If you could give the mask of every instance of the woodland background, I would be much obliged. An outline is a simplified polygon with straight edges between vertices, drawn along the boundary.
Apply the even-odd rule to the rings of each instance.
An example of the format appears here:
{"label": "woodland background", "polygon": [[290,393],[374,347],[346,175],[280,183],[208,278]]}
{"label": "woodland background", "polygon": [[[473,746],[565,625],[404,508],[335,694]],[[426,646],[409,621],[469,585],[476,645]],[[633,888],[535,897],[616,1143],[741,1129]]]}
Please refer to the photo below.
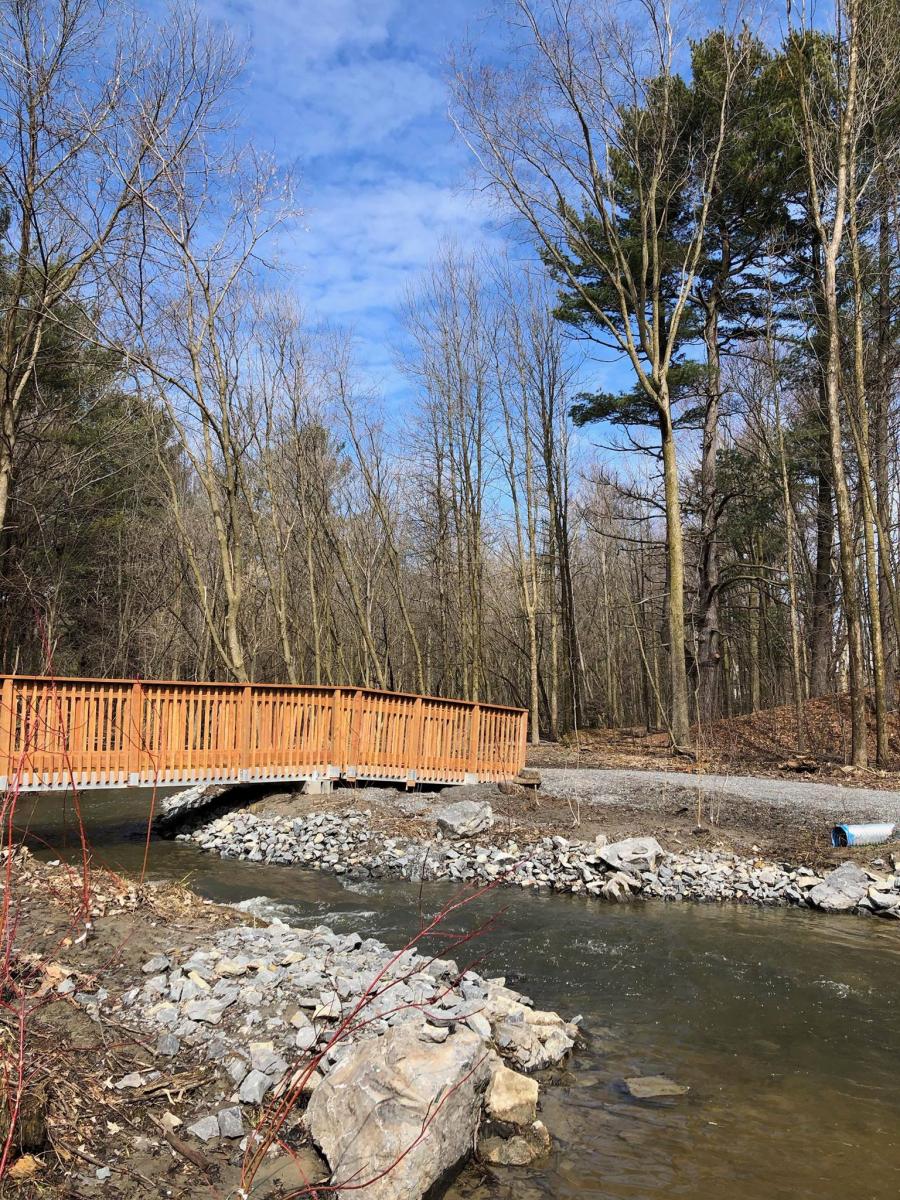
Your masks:
{"label": "woodland background", "polygon": [[[82,0],[4,0],[0,7],[0,655],[2,671],[360,684],[516,704],[530,709],[533,740],[592,725],[662,728],[683,748],[714,718],[791,703],[798,750],[806,741],[804,702],[837,691],[849,692],[853,763],[865,765],[867,721],[876,723],[875,757],[886,760],[898,669],[898,293],[900,289],[897,4],[846,0],[813,26],[789,10],[769,13],[755,33],[741,17],[722,27],[693,25],[657,0],[624,5],[517,2],[508,6],[510,59],[501,69],[462,51],[451,69],[451,115],[511,232],[507,258],[452,244],[410,288],[397,353],[413,399],[400,416],[355,367],[352,339],[300,311],[272,247],[298,220],[303,186],[244,138],[232,101],[242,68],[240,47],[185,8],[150,37],[138,18]],[[593,388],[591,362],[616,356],[624,365],[620,392]]]}

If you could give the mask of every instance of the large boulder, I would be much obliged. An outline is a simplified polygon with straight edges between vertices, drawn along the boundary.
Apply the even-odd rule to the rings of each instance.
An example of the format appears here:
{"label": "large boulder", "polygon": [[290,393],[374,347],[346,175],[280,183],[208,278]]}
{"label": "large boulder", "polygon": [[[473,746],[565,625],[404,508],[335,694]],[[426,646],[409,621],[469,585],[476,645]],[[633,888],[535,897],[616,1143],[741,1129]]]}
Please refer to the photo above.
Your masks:
{"label": "large boulder", "polygon": [[826,912],[839,912],[854,909],[867,894],[869,884],[868,875],[855,863],[847,861],[825,877],[823,881],[810,890],[809,897],[811,903]]}
{"label": "large boulder", "polygon": [[473,837],[491,828],[494,823],[493,811],[491,805],[485,802],[463,800],[433,809],[433,815],[439,830],[447,837],[454,839]]}
{"label": "large boulder", "polygon": [[655,870],[658,863],[663,854],[661,845],[653,837],[633,837],[599,847],[596,851],[597,856],[614,869],[632,874]]}
{"label": "large boulder", "polygon": [[459,1029],[440,1044],[421,1041],[417,1028],[402,1025],[388,1030],[383,1036],[356,1044],[333,1068],[313,1094],[305,1116],[311,1137],[327,1158],[332,1174],[332,1185],[345,1200],[363,1193],[367,1200],[418,1200],[473,1149],[485,1089],[490,1077],[489,1053],[482,1039],[467,1029]]}

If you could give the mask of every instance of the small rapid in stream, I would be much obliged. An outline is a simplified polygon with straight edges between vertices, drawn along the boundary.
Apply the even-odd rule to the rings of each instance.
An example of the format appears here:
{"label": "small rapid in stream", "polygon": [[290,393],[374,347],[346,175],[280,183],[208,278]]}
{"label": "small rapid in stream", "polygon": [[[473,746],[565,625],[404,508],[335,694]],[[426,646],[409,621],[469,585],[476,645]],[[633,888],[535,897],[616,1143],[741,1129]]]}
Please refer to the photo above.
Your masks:
{"label": "small rapid in stream", "polygon": [[[467,921],[502,908],[500,919],[476,946],[483,974],[504,974],[540,1006],[583,1017],[586,1043],[578,1049],[559,1085],[544,1089],[542,1118],[555,1138],[552,1157],[534,1168],[468,1169],[450,1187],[451,1200],[571,1200],[588,1197],[617,1200],[871,1200],[900,1195],[900,927],[894,923],[784,909],[656,903],[609,904],[573,897],[526,894],[511,888],[486,897]],[[178,841],[154,839],[150,847],[150,876],[186,882],[202,895],[228,904],[263,895],[279,905],[278,915],[300,926],[321,923],[402,945],[418,927],[420,902],[433,910],[451,891],[443,885],[415,886],[394,881],[343,884],[329,874],[219,859]],[[125,873],[139,871],[144,851],[138,792],[100,791],[81,796],[96,859]],[[22,796],[17,823],[46,857],[64,853],[74,834],[58,796]],[[622,1079],[640,1074],[665,1074],[691,1090],[676,1101],[637,1103],[626,1096]]]}

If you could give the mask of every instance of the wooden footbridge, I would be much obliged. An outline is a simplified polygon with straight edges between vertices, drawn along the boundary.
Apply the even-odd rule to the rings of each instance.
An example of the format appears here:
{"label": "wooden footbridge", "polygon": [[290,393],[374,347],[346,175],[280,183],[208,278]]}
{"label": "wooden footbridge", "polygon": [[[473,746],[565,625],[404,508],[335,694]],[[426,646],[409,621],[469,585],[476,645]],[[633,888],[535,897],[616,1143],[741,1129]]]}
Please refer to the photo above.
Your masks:
{"label": "wooden footbridge", "polygon": [[360,688],[218,683],[0,676],[0,789],[41,790],[254,781],[310,781],[322,787],[337,779],[399,782],[408,786],[510,780],[519,775],[525,763],[526,712],[517,708]]}

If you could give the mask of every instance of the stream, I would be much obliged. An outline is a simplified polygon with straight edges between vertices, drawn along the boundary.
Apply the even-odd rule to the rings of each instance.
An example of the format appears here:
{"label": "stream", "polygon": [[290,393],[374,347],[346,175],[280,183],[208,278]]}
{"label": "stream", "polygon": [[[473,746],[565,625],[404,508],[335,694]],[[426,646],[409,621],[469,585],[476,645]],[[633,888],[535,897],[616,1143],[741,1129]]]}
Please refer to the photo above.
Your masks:
{"label": "stream", "polygon": [[[495,926],[476,945],[481,973],[508,975],[511,984],[567,1018],[581,1013],[586,1037],[561,1084],[542,1091],[542,1118],[555,1138],[553,1156],[537,1168],[467,1170],[450,1186],[448,1200],[537,1200],[593,1197],[605,1200],[865,1200],[900,1195],[900,929],[896,924],[786,909],[646,903],[611,905],[577,897],[534,895],[511,889],[493,893],[465,918],[471,921],[503,908]],[[288,908],[278,915],[300,925],[320,923],[401,945],[417,930],[421,902],[433,911],[451,892],[441,884],[420,888],[395,881],[344,884],[328,874],[216,858],[184,843],[154,838],[150,846],[149,875],[186,882],[201,894],[226,903],[263,895]],[[139,871],[144,853],[140,792],[97,791],[81,797],[96,859],[122,872]],[[71,820],[58,796],[21,796],[16,819],[36,850],[48,857],[64,853],[73,840]],[[625,1076],[664,1074],[691,1089],[679,1100],[636,1103],[623,1090]]]}

